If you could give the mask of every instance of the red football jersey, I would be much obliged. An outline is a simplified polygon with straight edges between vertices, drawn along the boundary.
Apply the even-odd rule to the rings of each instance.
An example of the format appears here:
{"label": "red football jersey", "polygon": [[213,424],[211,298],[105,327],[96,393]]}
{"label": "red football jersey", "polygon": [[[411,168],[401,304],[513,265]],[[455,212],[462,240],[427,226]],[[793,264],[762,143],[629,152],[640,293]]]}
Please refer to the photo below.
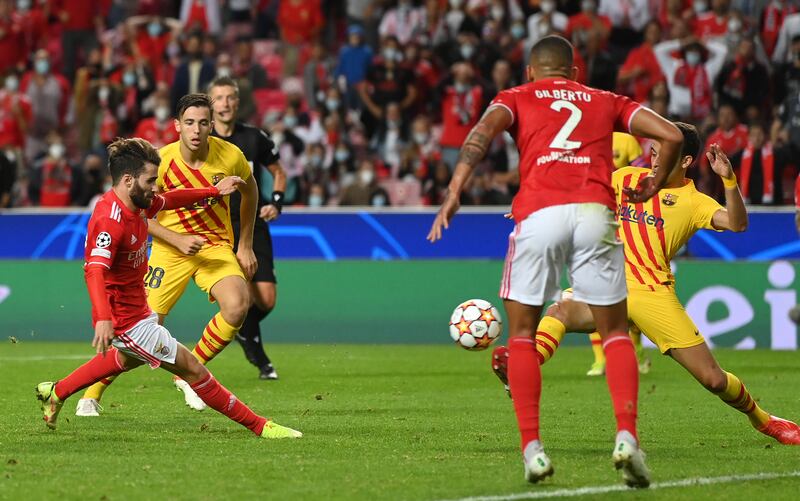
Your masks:
{"label": "red football jersey", "polygon": [[[115,333],[121,333],[128,330],[138,322],[151,314],[146,298],[144,283],[144,279],[148,266],[147,246],[148,230],[146,219],[151,218],[165,206],[165,198],[157,195],[149,209],[133,212],[124,205],[112,190],[103,195],[96,204],[88,224],[85,251],[85,269],[93,265],[106,266],[105,281],[106,292],[111,307],[112,317]],[[93,303],[92,314],[94,324],[98,321],[96,307]]]}
{"label": "red football jersey", "polygon": [[514,120],[508,130],[514,138],[520,153],[520,190],[513,200],[512,211],[516,221],[520,222],[533,212],[549,206],[577,203],[600,203],[615,211],[615,195],[611,183],[611,175],[614,169],[612,153],[612,131],[630,132],[631,119],[642,106],[626,97],[588,87],[573,81],[560,78],[547,78],[500,92],[490,105],[506,107],[511,113]]}

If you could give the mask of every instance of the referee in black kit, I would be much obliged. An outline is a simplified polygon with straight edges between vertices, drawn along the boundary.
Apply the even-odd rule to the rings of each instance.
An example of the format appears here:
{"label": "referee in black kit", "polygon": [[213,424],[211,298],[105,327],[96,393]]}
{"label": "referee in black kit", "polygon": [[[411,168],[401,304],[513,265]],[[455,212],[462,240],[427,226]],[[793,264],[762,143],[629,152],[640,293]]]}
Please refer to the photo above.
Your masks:
{"label": "referee in black kit", "polygon": [[[259,167],[265,168],[272,174],[274,190],[270,199],[266,201],[259,190],[258,217],[254,228],[253,247],[258,263],[258,268],[250,283],[250,289],[253,303],[237,336],[247,359],[260,370],[259,379],[278,380],[278,375],[263,347],[259,323],[275,308],[277,294],[271,237],[267,223],[278,218],[281,212],[286,184],[286,174],[280,164],[277,147],[267,134],[258,128],[236,121],[239,104],[239,91],[237,82],[229,77],[218,77],[208,86],[208,93],[213,101],[213,136],[221,138],[239,147],[253,170],[253,174],[258,179]],[[239,213],[241,197],[238,191],[230,195],[230,210],[235,239],[234,253],[239,240]]]}

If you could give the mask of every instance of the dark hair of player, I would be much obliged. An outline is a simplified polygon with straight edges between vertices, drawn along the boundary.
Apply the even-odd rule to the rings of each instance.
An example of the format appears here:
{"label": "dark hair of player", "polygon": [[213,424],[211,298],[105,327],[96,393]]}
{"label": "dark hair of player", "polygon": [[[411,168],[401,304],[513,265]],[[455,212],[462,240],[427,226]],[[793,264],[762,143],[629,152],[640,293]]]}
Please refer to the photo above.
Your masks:
{"label": "dark hair of player", "polygon": [[221,76],[214,79],[208,86],[208,94],[210,94],[213,88],[218,87],[223,87],[228,86],[234,88],[237,96],[239,95],[239,87],[237,82],[233,78],[226,76]]}
{"label": "dark hair of player", "polygon": [[122,177],[126,174],[136,177],[143,171],[145,164],[149,163],[158,166],[160,162],[160,158],[158,152],[152,144],[145,140],[140,138],[132,138],[128,139],[118,138],[107,147],[108,155],[108,162],[113,184],[117,184]]}
{"label": "dark hair of player", "polygon": [[182,96],[177,104],[177,111],[176,115],[179,120],[181,119],[184,112],[191,107],[204,107],[208,109],[210,115],[212,108],[212,100],[208,95],[199,93],[189,94]]}
{"label": "dark hair of player", "polygon": [[683,136],[683,144],[680,156],[682,158],[686,156],[692,156],[693,160],[692,163],[696,162],[702,145],[699,133],[695,126],[684,122],[674,122],[675,126],[680,130]]}
{"label": "dark hair of player", "polygon": [[536,42],[531,49],[529,61],[530,66],[547,70],[551,72],[557,72],[566,75],[571,73],[573,66],[573,47],[567,39],[557,35],[548,35]]}

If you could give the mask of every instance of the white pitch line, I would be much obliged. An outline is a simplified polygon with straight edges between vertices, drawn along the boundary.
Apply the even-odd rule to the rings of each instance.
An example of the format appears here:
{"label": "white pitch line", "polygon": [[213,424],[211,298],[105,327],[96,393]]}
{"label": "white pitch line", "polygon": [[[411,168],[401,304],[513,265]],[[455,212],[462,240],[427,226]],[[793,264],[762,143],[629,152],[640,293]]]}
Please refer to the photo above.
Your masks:
{"label": "white pitch line", "polygon": [[34,356],[12,357],[0,357],[0,362],[25,362],[38,361],[61,360],[87,360],[93,357],[90,355],[54,355],[52,356]]}
{"label": "white pitch line", "polygon": [[[572,489],[561,489],[550,491],[534,491],[507,495],[481,496],[462,498],[455,501],[508,501],[526,499],[542,499],[547,498],[570,497],[628,491],[635,491],[623,485],[590,486]],[[742,482],[757,480],[768,480],[793,477],[800,477],[800,470],[781,473],[770,473],[766,472],[753,474],[735,475],[712,477],[700,477],[654,483],[648,488],[651,490],[681,487],[700,486],[725,483]],[[646,488],[639,492],[646,492]]]}

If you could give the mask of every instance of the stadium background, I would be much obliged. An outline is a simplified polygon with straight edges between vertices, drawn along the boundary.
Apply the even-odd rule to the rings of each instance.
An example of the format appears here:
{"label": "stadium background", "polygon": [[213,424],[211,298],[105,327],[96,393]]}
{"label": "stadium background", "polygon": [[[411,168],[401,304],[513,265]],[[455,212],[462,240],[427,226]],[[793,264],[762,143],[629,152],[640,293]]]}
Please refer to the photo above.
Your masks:
{"label": "stadium background", "polygon": [[[797,331],[785,314],[797,301],[797,258],[800,253],[792,208],[800,133],[795,104],[800,98],[800,19],[797,2],[654,0],[580,2],[571,0],[357,1],[283,0],[239,1],[0,1],[0,73],[4,77],[0,100],[0,221],[0,314],[4,334],[17,340],[88,340],[90,327],[80,259],[89,207],[109,183],[103,170],[105,145],[116,136],[143,135],[158,145],[169,141],[170,115],[179,95],[202,88],[216,75],[233,75],[242,87],[242,116],[276,138],[289,176],[288,209],[273,227],[280,288],[279,306],[265,324],[270,342],[448,342],[445,321],[452,306],[470,296],[495,299],[509,223],[500,217],[516,190],[516,155],[508,140],[498,139],[461,200],[466,208],[442,242],[432,246],[423,240],[434,211],[441,199],[459,145],[495,92],[522,82],[526,49],[546,32],[564,33],[575,43],[582,82],[634,96],[662,113],[697,124],[705,140],[721,142],[741,173],[742,150],[754,152],[750,190],[751,228],[742,235],[697,234],[676,266],[679,295],[714,346],[797,349]],[[169,322],[177,337],[192,342],[213,307],[192,287]],[[720,186],[703,163],[690,173],[702,191],[719,198]],[[764,183],[766,146],[772,153],[772,184]],[[629,156],[628,163],[647,165],[647,154]],[[687,53],[698,51],[701,65],[688,65]],[[270,177],[261,175],[261,190],[270,193]],[[667,47],[668,65],[655,56]],[[687,94],[687,77],[697,87]]]}

